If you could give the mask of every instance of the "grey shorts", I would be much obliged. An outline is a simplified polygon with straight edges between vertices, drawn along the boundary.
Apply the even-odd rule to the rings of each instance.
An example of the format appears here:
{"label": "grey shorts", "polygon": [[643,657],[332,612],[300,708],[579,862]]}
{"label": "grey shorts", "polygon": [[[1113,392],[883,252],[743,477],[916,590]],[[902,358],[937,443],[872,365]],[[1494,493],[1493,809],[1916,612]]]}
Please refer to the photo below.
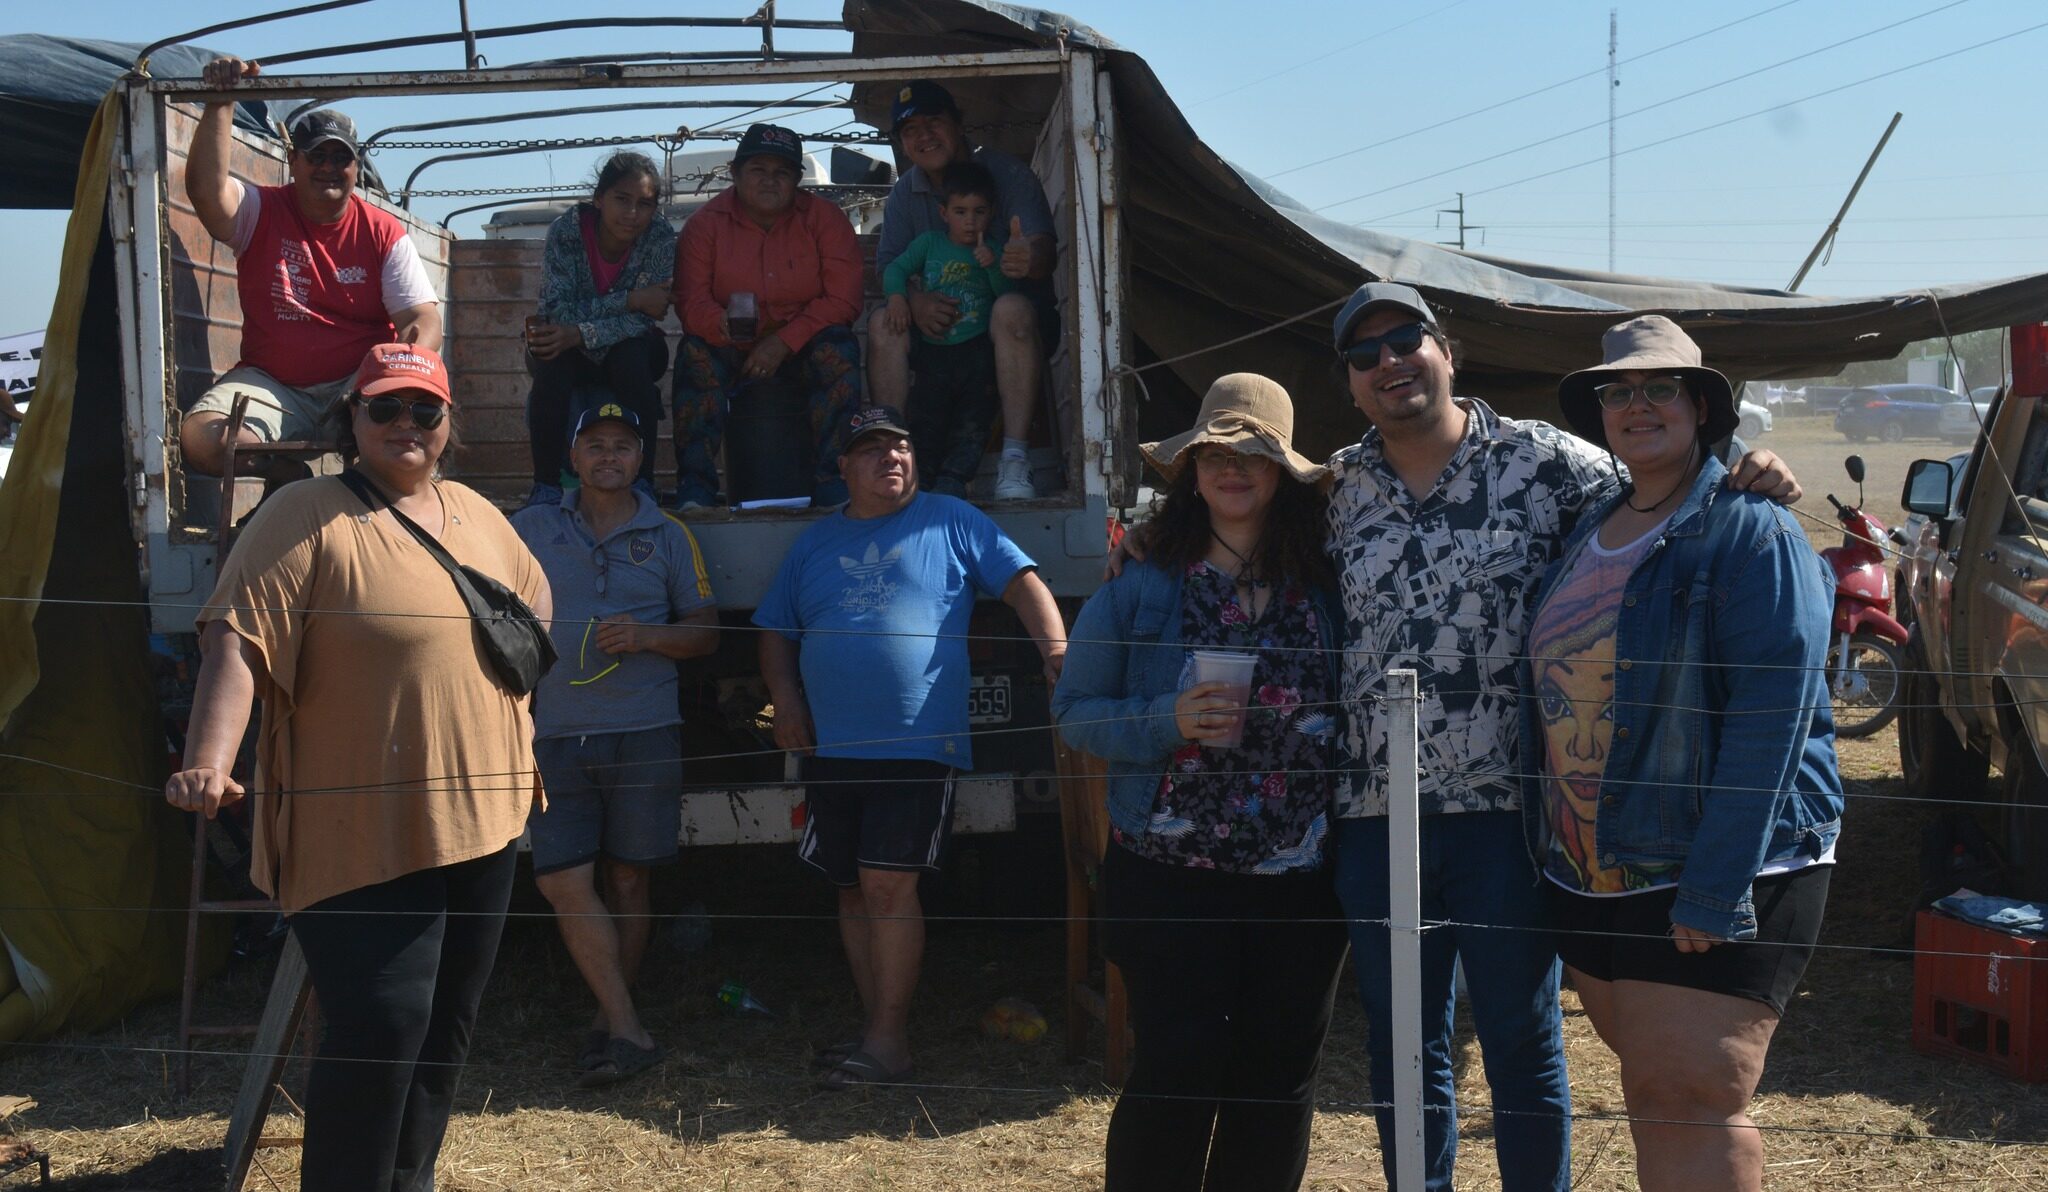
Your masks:
{"label": "grey shorts", "polygon": [[533,750],[547,796],[548,811],[529,815],[533,870],[537,876],[594,862],[599,856],[622,863],[645,866],[671,863],[677,856],[681,823],[680,790],[680,725],[628,732],[537,739]]}
{"label": "grey shorts", "polygon": [[250,395],[243,423],[264,442],[321,439],[327,437],[322,431],[337,402],[348,394],[354,375],[301,388],[287,385],[254,366],[238,366],[225,373],[188,411],[187,415],[205,412],[230,415],[237,395]]}

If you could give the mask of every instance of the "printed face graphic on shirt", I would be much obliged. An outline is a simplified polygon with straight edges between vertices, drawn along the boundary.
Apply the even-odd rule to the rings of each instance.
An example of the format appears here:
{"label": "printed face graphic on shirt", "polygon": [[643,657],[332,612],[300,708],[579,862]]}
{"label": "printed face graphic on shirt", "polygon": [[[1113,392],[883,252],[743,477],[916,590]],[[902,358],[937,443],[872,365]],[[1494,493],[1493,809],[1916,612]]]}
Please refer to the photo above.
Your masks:
{"label": "printed face graphic on shirt", "polygon": [[872,541],[861,559],[841,555],[838,560],[849,581],[841,596],[841,609],[857,612],[880,612],[886,610],[901,585],[888,578],[900,559],[903,547],[897,546],[884,555]]}

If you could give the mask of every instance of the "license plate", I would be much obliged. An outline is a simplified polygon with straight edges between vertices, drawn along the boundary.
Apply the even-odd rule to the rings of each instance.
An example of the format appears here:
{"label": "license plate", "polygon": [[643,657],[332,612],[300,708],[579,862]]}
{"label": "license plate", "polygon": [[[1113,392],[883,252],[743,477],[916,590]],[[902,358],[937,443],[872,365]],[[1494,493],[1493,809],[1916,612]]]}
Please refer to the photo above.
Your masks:
{"label": "license plate", "polygon": [[991,676],[971,676],[968,697],[969,724],[975,725],[1008,723],[1012,718],[1010,677],[1006,675]]}

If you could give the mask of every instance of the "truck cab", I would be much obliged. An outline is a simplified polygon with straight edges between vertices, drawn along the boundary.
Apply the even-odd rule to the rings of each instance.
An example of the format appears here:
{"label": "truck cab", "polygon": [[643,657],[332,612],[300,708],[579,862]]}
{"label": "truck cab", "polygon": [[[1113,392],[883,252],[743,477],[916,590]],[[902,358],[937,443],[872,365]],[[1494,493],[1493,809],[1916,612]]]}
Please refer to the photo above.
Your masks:
{"label": "truck cab", "polygon": [[2030,324],[2012,329],[2013,381],[1990,403],[1985,432],[1958,468],[1954,460],[1919,460],[1909,467],[1903,498],[1905,509],[1928,520],[1902,553],[1898,585],[1911,635],[1900,719],[1900,754],[1906,785],[1919,798],[1982,801],[1990,766],[2003,774],[1993,826],[2014,871],[2016,894],[2030,898],[2048,894],[2048,599],[2048,324]]}

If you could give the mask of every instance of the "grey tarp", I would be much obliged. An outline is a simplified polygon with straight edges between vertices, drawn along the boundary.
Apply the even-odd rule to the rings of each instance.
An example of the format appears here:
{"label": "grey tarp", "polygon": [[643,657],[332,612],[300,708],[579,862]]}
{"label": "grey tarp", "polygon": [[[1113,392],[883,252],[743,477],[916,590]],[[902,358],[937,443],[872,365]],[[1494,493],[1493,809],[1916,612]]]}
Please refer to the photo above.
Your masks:
{"label": "grey tarp", "polygon": [[[0,164],[0,208],[70,208],[79,164],[79,153],[98,103],[117,79],[130,70],[143,44],[25,34],[0,37]],[[196,76],[214,53],[199,47],[173,46],[160,49],[148,66],[156,77]],[[258,101],[238,105],[237,124],[252,130],[262,130],[267,103]]]}
{"label": "grey tarp", "polygon": [[[1561,374],[1596,360],[1601,331],[1633,313],[1655,311],[1674,317],[1700,342],[1709,361],[1739,380],[1827,374],[1852,361],[1890,358],[1916,340],[2048,318],[2048,274],[1876,297],[1836,299],[1761,289],[1573,270],[1508,260],[1379,233],[1321,218],[1221,158],[1202,142],[1143,59],[1064,15],[981,0],[848,0],[843,13],[859,54],[919,54],[1067,44],[1100,48],[1113,76],[1119,150],[1127,184],[1124,217],[1132,284],[1126,312],[1143,360],[1170,358],[1251,332],[1342,296],[1364,280],[1387,278],[1414,284],[1430,299],[1461,348],[1459,389],[1533,414],[1554,410],[1554,387]],[[1327,311],[1290,328],[1174,365],[1183,399],[1222,372],[1244,369],[1269,373],[1299,396],[1332,392]],[[1042,115],[1050,99],[1040,81],[958,79],[955,91],[977,136],[1004,149],[1029,154],[1032,110]],[[1343,402],[1298,401],[1298,441],[1313,455],[1357,437],[1358,417]],[[857,95],[863,117],[884,123],[888,96],[865,89]],[[1147,411],[1147,429],[1162,421]]]}

